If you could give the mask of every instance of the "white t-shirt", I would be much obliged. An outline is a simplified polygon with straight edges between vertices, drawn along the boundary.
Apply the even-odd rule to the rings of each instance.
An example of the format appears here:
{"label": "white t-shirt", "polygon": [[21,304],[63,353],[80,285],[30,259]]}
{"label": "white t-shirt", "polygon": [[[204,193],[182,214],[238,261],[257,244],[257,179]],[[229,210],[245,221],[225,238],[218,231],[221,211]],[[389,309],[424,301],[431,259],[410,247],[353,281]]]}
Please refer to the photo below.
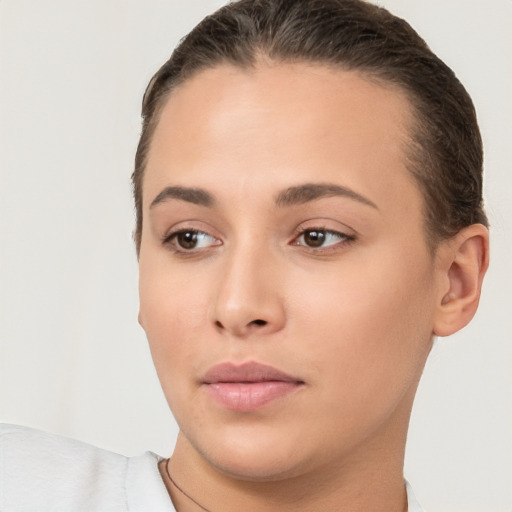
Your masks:
{"label": "white t-shirt", "polygon": [[[2,424],[0,428],[0,511],[5,512],[175,512],[157,465],[162,458],[150,452],[134,457],[127,457],[94,447],[85,443],[21,426]],[[409,512],[422,512],[408,484]]]}

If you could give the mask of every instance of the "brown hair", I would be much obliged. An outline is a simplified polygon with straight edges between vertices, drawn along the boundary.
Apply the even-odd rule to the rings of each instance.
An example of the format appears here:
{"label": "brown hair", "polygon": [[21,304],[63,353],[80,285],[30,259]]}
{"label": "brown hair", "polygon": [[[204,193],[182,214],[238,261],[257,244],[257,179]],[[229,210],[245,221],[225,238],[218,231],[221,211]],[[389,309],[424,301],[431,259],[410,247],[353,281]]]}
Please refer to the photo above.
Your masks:
{"label": "brown hair", "polygon": [[239,0],[223,7],[203,20],[182,40],[169,59],[152,78],[144,96],[142,108],[143,127],[135,158],[135,169],[132,176],[137,219],[134,239],[139,253],[142,227],[142,184],[150,143],[162,109],[173,89],[200,71],[225,62],[246,69],[256,66],[261,55],[278,62],[295,62],[300,61],[320,63],[346,70],[357,70],[372,79],[396,85],[408,95],[416,115],[408,153],[409,170],[417,181],[424,197],[427,236],[433,247],[440,240],[451,237],[464,227],[474,223],[488,224],[482,205],[482,175],[483,155],[481,138],[472,100],[451,69],[436,56],[409,24],[384,9],[360,0]]}

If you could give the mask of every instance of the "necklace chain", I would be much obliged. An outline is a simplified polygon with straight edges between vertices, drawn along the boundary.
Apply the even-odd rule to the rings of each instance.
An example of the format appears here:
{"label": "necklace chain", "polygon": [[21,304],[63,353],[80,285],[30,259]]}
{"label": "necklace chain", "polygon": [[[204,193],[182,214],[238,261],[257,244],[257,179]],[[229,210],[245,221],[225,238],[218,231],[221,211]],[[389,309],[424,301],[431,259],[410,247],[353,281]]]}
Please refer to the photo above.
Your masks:
{"label": "necklace chain", "polygon": [[[213,512],[208,509],[202,505],[191,496],[187,493],[175,482],[170,473],[168,466],[170,459],[167,459],[165,466],[166,472],[168,477],[171,482],[176,488],[182,494],[196,505],[202,510],[206,512]],[[404,512],[407,512],[408,508],[408,505],[406,501]]]}
{"label": "necklace chain", "polygon": [[166,462],[165,467],[167,475],[172,484],[175,486],[178,491],[195,504],[202,510],[206,512],[211,512],[211,511],[202,505],[191,496],[187,493],[175,482],[170,473],[168,467],[170,459],[169,458]]}

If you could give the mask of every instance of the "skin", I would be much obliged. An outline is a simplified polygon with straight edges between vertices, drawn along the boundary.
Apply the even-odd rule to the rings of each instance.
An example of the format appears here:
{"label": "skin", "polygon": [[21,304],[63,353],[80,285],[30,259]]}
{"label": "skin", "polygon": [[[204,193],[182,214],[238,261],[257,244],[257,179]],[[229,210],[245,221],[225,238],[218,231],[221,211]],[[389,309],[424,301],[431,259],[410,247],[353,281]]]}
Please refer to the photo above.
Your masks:
{"label": "skin", "polygon": [[[435,334],[446,335],[462,327],[474,315],[487,262],[487,233],[483,226],[470,226],[431,253],[425,238],[422,196],[406,167],[405,149],[413,116],[408,100],[400,90],[372,83],[359,74],[306,64],[263,63],[249,71],[224,65],[201,72],[175,90],[165,106],[151,145],[144,181],[142,237],[140,255],[140,322],[145,330],[164,393],[181,430],[168,468],[180,487],[211,511],[401,511],[407,508],[402,472],[405,441],[413,398]],[[299,378],[304,383],[295,391],[254,411],[231,411],[219,406],[199,382],[210,367],[225,361],[265,363]],[[361,196],[329,194],[296,204],[276,204],[276,198],[287,189],[312,183],[336,185]],[[166,187],[200,188],[211,196],[210,204],[194,204],[189,197],[158,197]],[[160,467],[172,498],[179,512],[200,510],[174,486]],[[200,245],[192,250],[179,246],[182,238],[169,236],[179,230],[201,231]],[[309,247],[308,230],[329,230],[324,246]]]}

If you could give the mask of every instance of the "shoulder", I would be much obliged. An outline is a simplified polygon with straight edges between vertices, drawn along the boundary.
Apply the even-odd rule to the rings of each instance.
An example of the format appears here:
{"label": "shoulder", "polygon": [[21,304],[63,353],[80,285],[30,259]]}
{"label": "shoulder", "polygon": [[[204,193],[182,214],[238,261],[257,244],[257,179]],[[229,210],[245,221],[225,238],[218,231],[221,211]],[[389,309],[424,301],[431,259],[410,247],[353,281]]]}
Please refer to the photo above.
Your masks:
{"label": "shoulder", "polygon": [[[11,507],[16,510],[53,510],[96,510],[125,511],[124,483],[128,461],[126,457],[96,448],[88,444],[29,428],[12,425],[0,425],[0,444],[2,493],[1,497],[3,506],[7,510]],[[107,502],[108,508],[104,509]]]}
{"label": "shoulder", "polygon": [[[0,428],[0,509],[22,511],[62,511],[73,512],[86,511],[90,512],[99,511],[118,512],[142,510],[148,505],[154,510],[171,511],[169,498],[159,474],[157,465],[159,458],[150,453],[130,458],[104,450],[79,441],[21,426],[2,424]],[[154,503],[154,492],[158,501]]]}

